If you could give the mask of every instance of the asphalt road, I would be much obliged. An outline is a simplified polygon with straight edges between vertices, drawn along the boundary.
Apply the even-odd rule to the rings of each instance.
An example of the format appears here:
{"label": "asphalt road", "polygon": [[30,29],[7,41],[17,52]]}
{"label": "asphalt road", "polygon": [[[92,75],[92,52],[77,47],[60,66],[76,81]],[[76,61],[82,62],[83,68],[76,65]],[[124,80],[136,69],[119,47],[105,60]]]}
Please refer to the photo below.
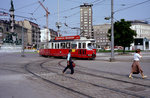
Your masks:
{"label": "asphalt road", "polygon": [[0,98],[92,98],[104,98],[102,97],[111,98],[141,98],[145,97],[146,98],[150,98],[150,93],[149,95],[150,89],[150,57],[149,53],[143,53],[143,58],[141,61],[141,66],[144,72],[149,78],[143,79],[141,78],[140,74],[136,75],[133,75],[134,79],[129,79],[128,76],[132,62],[132,55],[115,55],[116,62],[109,62],[110,54],[98,54],[96,60],[81,60],[73,59],[76,64],[75,71],[75,75],[70,75],[70,69],[64,74],[62,74],[62,71],[66,65],[66,60],[58,58],[47,58],[41,57],[37,54],[32,53],[24,54],[27,56],[23,57],[18,53],[0,53]]}

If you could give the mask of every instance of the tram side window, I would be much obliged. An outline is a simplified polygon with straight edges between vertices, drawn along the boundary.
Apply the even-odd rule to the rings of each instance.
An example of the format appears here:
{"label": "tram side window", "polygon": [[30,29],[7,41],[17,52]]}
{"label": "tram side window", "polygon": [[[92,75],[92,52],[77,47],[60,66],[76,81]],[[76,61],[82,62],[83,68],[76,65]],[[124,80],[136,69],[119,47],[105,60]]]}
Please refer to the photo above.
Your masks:
{"label": "tram side window", "polygon": [[59,49],[59,43],[57,43],[56,46],[57,49]]}
{"label": "tram side window", "polygon": [[66,43],[66,48],[69,49],[70,49],[70,43]]}
{"label": "tram side window", "polygon": [[58,44],[58,50],[59,48],[59,42]]}
{"label": "tram side window", "polygon": [[86,43],[81,44],[83,45],[83,48],[86,48]]}
{"label": "tram side window", "polygon": [[61,43],[61,49],[64,49],[65,47],[65,43]]}
{"label": "tram side window", "polygon": [[56,48],[57,44],[55,44],[55,49],[57,49],[57,46]]}
{"label": "tram side window", "polygon": [[78,48],[77,47],[77,44],[71,44],[71,48],[74,49]]}
{"label": "tram side window", "polygon": [[79,49],[81,49],[81,43],[79,43]]}
{"label": "tram side window", "polygon": [[52,42],[52,47],[51,47],[53,50],[53,44]]}

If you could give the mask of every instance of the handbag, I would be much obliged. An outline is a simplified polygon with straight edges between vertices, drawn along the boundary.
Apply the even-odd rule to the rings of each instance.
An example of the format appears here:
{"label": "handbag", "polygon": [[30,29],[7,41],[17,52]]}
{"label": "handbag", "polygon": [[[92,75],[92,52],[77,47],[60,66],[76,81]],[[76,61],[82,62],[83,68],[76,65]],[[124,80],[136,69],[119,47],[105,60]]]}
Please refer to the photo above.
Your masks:
{"label": "handbag", "polygon": [[72,65],[74,68],[76,66],[74,62],[73,61]]}

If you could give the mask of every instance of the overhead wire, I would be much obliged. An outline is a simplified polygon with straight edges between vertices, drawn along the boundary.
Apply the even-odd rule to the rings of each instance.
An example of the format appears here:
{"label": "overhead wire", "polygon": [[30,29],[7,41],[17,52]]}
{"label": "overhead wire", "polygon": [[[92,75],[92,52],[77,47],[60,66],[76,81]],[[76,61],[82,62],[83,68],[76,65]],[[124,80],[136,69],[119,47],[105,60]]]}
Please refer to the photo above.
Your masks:
{"label": "overhead wire", "polygon": [[73,13],[72,15],[66,16],[68,18],[76,15],[80,13],[80,11]]}
{"label": "overhead wire", "polygon": [[[39,3],[38,7],[30,14],[33,14],[38,10],[41,5]],[[44,1],[46,0],[42,0],[42,4]]]}
{"label": "overhead wire", "polygon": [[[88,4],[94,5],[94,6],[99,4],[105,1],[106,0],[96,0]],[[64,16],[67,18],[74,16],[80,13],[80,11],[77,12],[72,14],[68,16]],[[77,7],[72,8],[73,9],[80,7],[81,6],[77,6]],[[68,26],[65,22],[65,26],[68,27]],[[67,11],[66,9],[65,11]],[[71,9],[71,8],[70,8],[70,9]]]}
{"label": "overhead wire", "polygon": [[6,11],[9,12],[9,10],[8,9],[0,8],[0,10]]}
{"label": "overhead wire", "polygon": [[[81,6],[76,6],[62,11],[60,11],[60,13],[64,13],[75,9],[80,7]],[[54,15],[58,13],[56,12],[52,14],[50,15]]]}
{"label": "overhead wire", "polygon": [[84,3],[79,1],[74,0],[65,0],[68,1],[76,3]]}
{"label": "overhead wire", "polygon": [[[22,16],[14,14],[16,17],[25,18],[25,19],[36,20],[34,18]],[[3,13],[5,13],[9,15],[11,14],[3,11]]]}
{"label": "overhead wire", "polygon": [[115,11],[114,12],[114,13],[125,10],[131,8],[132,8],[139,5],[149,2],[150,0],[146,0],[146,1],[141,2],[128,7],[122,8],[123,9],[119,9]]}
{"label": "overhead wire", "polygon": [[29,4],[19,8],[14,9],[16,10],[19,10],[27,7],[32,6],[38,3],[37,0],[36,2]]}
{"label": "overhead wire", "polygon": [[[92,2],[89,3],[92,4],[93,4],[100,1],[101,3],[101,0],[96,0]],[[103,1],[104,0],[102,0],[102,1]]]}

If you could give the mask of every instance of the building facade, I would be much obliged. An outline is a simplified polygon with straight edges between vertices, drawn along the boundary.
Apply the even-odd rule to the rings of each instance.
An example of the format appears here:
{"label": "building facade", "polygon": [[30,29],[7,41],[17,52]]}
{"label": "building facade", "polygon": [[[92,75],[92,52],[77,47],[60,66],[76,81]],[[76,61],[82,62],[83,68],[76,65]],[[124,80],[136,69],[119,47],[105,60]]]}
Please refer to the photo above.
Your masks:
{"label": "building facade", "polygon": [[[50,31],[46,29],[41,29],[40,32],[41,32],[41,36],[40,41],[43,42],[47,42],[47,37],[49,42],[51,38],[50,37]],[[47,36],[48,33],[48,38]]]}
{"label": "building facade", "polygon": [[110,47],[110,42],[107,36],[108,30],[109,29],[111,28],[111,24],[104,24],[100,25],[95,25],[93,26],[94,32],[94,38],[96,41],[97,48],[105,49],[109,49]]}
{"label": "building facade", "polygon": [[[40,42],[41,40],[40,44],[40,48],[46,48],[47,40],[47,34],[48,34],[48,43],[50,40],[54,40],[56,36],[57,37],[58,37],[58,33],[52,29],[47,30],[45,27],[44,29],[42,29],[40,30],[41,34]],[[48,32],[48,33],[47,33],[47,32]]]}
{"label": "building facade", "polygon": [[[150,50],[150,24],[146,23],[147,22],[137,21],[130,21],[131,23],[131,27],[130,27],[131,29],[136,31],[137,35],[134,39],[134,43],[131,44],[130,50],[140,49],[143,50]],[[107,36],[107,33],[110,28],[111,28],[111,24],[103,24],[101,25],[95,25],[93,26],[94,32],[94,39],[96,40],[97,48],[108,49],[110,48],[110,42]],[[125,48],[128,49],[130,48]]]}
{"label": "building facade", "polygon": [[16,24],[20,24],[18,25],[22,26],[27,29],[27,42],[26,40],[27,45],[25,46],[32,46],[36,48],[37,48],[37,47],[40,42],[40,36],[41,38],[40,33],[40,29],[38,25],[38,24],[35,23],[27,20],[23,20],[25,21],[17,21]]}
{"label": "building facade", "polygon": [[94,36],[92,24],[92,5],[90,5],[86,3],[84,5],[80,5],[80,35],[83,37],[90,38],[94,38]]}
{"label": "building facade", "polygon": [[147,22],[137,21],[131,21],[131,26],[132,24],[131,29],[136,31],[137,35],[136,38],[144,38],[147,37],[145,38],[150,39],[150,24],[146,23]]}
{"label": "building facade", "polygon": [[131,29],[136,31],[137,35],[134,39],[134,43],[132,44],[131,45],[130,50],[140,49],[143,50],[150,50],[150,24],[147,23],[147,22],[135,20],[136,21],[130,21],[131,23]]}
{"label": "building facade", "polygon": [[4,43],[12,43],[19,44],[20,45],[22,41],[22,33],[24,30],[24,38],[25,42],[24,40],[25,44],[28,44],[26,43],[27,37],[27,29],[23,27],[18,24],[14,24],[14,31],[16,39],[14,43],[13,41],[13,37],[10,32],[11,30],[11,26],[10,21],[4,20],[0,20],[0,41],[1,45]]}
{"label": "building facade", "polygon": [[40,41],[43,42],[47,42],[47,31],[48,33],[48,41],[53,40],[56,38],[54,37],[58,37],[58,33],[52,29],[47,30],[46,27],[45,29],[41,29],[40,32],[41,32],[41,36]]}

